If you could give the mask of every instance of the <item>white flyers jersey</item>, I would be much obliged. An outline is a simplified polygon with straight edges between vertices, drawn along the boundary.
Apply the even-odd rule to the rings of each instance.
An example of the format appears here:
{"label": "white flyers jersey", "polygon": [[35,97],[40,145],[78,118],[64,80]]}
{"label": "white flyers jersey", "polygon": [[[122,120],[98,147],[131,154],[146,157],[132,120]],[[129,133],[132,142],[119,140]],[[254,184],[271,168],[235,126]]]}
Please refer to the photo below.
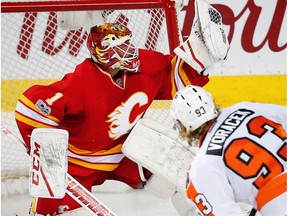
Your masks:
{"label": "white flyers jersey", "polygon": [[[287,146],[286,141],[287,121],[286,107],[269,104],[242,102],[223,110],[214,124],[210,129],[203,140],[200,149],[198,153],[192,162],[189,172],[189,181],[187,187],[187,194],[189,202],[195,206],[200,215],[211,216],[236,216],[245,215],[237,202],[244,202],[250,204],[264,215],[282,216],[286,215],[286,199],[281,199],[282,203],[273,202],[279,197],[286,196],[286,161],[287,155],[286,150]],[[273,209],[267,210],[266,205]],[[266,213],[270,211],[274,213]]]}

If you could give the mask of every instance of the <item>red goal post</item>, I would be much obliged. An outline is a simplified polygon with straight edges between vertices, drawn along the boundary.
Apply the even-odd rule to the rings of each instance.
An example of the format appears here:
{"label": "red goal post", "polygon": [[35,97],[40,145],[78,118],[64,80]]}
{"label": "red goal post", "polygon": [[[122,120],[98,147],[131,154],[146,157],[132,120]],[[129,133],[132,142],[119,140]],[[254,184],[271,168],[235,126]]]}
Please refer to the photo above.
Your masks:
{"label": "red goal post", "polygon": [[[141,48],[157,50],[166,54],[171,53],[181,40],[178,27],[177,10],[174,0],[103,0],[35,1],[1,1],[1,108],[1,123],[19,137],[20,135],[15,123],[14,114],[15,106],[18,98],[23,91],[33,84],[48,84],[62,78],[64,74],[73,71],[74,67],[90,55],[86,47],[87,32],[86,28],[68,29],[61,29],[57,22],[57,16],[59,12],[72,12],[83,11],[93,18],[93,13],[100,11],[103,18],[108,22],[119,22],[128,26],[132,31],[133,35],[132,39],[134,44]],[[11,179],[21,179],[28,176],[29,164],[29,159],[25,151],[2,134],[1,139],[1,172],[2,194],[18,193],[12,189]],[[170,125],[167,109],[169,102],[156,102],[152,109],[147,112],[147,116]]]}

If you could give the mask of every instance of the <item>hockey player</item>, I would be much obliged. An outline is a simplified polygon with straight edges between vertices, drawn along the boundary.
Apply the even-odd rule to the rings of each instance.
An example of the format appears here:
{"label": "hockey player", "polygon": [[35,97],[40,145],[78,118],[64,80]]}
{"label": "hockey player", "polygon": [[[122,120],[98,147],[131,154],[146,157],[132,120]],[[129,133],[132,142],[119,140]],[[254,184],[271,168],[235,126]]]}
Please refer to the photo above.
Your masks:
{"label": "hockey player", "polygon": [[[125,157],[121,151],[121,147],[133,127],[142,116],[154,99],[171,99],[176,91],[189,84],[204,86],[209,80],[205,68],[197,71],[186,63],[176,55],[166,55],[153,51],[139,49],[131,43],[131,31],[123,25],[114,23],[104,23],[104,24],[92,27],[88,38],[87,45],[92,57],[84,60],[81,64],[77,65],[74,72],[66,74],[63,79],[49,85],[35,85],[26,90],[19,98],[15,112],[17,125],[29,150],[30,147],[30,136],[33,128],[58,128],[67,130],[69,134],[68,159],[68,172],[90,191],[93,185],[101,185],[106,179],[114,179],[125,183],[135,189],[152,175],[148,170],[139,169],[137,164]],[[35,198],[31,206],[31,215],[49,215],[59,214],[79,207],[78,203],[67,195],[62,199]]]}
{"label": "hockey player", "polygon": [[286,195],[286,180],[287,176],[286,155],[287,108],[279,105],[245,102],[238,103],[221,111],[213,101],[212,96],[201,87],[190,85],[176,93],[171,106],[171,114],[178,125],[181,136],[187,139],[189,143],[199,142],[200,149],[191,164],[187,183],[187,193],[188,201],[196,208],[200,215],[215,216],[236,216],[245,215],[237,202],[243,202],[251,205],[264,216],[287,216]]}

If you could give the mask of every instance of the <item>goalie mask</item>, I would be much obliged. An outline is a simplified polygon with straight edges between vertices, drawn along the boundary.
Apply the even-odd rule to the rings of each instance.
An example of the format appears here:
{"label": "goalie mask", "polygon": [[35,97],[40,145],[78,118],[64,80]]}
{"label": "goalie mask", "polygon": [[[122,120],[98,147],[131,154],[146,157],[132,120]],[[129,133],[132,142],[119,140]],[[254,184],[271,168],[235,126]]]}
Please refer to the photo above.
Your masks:
{"label": "goalie mask", "polygon": [[126,27],[120,24],[112,23],[106,23],[101,25],[95,26],[91,28],[90,33],[88,37],[87,44],[89,50],[94,61],[99,64],[102,69],[118,69],[130,72],[138,72],[139,65],[138,50],[130,41],[132,35],[130,30]]}
{"label": "goalie mask", "polygon": [[177,92],[173,99],[172,104],[170,109],[170,113],[172,117],[175,121],[179,120],[185,127],[187,131],[190,129],[193,131],[200,127],[203,124],[207,122],[216,117],[217,117],[218,113],[216,107],[212,98],[211,94],[206,91],[202,88],[197,86],[190,85]]}

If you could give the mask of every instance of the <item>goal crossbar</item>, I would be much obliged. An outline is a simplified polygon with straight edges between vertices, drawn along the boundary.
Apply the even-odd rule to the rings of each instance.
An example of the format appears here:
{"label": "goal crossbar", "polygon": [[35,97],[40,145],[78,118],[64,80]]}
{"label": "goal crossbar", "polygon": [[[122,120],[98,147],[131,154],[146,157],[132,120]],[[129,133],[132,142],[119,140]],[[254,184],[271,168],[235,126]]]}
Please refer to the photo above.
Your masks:
{"label": "goal crossbar", "polygon": [[2,12],[10,12],[43,11],[50,11],[48,10],[59,11],[80,10],[104,10],[115,9],[115,4],[117,4],[117,9],[140,9],[159,8],[159,7],[163,8],[167,6],[167,5],[171,5],[174,1],[168,0],[129,0],[125,1],[113,0],[87,0],[75,1],[71,0],[65,1],[45,1],[23,2],[2,2],[1,5]]}

